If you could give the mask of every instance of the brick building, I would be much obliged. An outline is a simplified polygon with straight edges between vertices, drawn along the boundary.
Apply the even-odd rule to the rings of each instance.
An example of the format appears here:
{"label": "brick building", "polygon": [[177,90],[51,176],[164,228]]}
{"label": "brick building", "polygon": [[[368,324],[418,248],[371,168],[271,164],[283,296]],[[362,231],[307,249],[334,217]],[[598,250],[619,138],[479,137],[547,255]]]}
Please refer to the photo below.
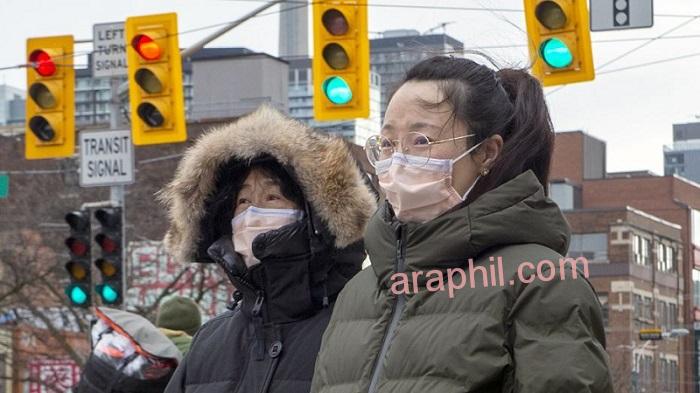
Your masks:
{"label": "brick building", "polygon": [[[676,175],[658,176],[647,171],[607,173],[605,169],[605,143],[581,131],[557,133],[551,176],[551,196],[564,210],[572,229],[571,254],[591,256],[591,280],[598,292],[607,314],[608,349],[620,391],[696,392],[698,362],[694,342],[693,322],[700,314],[693,300],[695,267],[700,268],[700,185]],[[640,342],[638,336],[639,328],[658,327],[666,331],[676,328],[687,328],[691,334],[679,339],[673,338],[655,342]]]}

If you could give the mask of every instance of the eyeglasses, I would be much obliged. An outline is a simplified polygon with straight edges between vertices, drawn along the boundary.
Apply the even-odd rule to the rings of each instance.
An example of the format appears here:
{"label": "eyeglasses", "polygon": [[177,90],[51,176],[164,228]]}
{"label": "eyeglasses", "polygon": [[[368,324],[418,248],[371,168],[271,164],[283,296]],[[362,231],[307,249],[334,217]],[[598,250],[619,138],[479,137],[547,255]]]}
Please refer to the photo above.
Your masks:
{"label": "eyeglasses", "polygon": [[376,162],[384,160],[391,159],[394,153],[398,151],[401,154],[405,154],[426,159],[423,164],[427,163],[431,156],[432,146],[443,143],[463,139],[474,136],[476,134],[469,134],[457,137],[434,141],[424,134],[419,132],[409,132],[403,136],[400,140],[392,140],[380,135],[374,135],[367,139],[364,148],[369,161],[372,166],[376,167]]}

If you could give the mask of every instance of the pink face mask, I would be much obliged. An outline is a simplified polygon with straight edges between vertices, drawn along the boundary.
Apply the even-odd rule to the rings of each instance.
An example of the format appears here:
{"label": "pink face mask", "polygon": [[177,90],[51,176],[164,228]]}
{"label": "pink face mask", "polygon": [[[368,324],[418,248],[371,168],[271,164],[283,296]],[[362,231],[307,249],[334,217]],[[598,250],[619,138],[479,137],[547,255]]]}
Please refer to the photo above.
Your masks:
{"label": "pink face mask", "polygon": [[232,220],[232,225],[234,249],[237,253],[241,254],[248,268],[260,262],[253,254],[252,245],[253,241],[258,235],[298,221],[303,217],[303,211],[296,209],[284,209],[262,208],[252,206],[237,215]]}
{"label": "pink face mask", "polygon": [[418,157],[404,154],[394,153],[391,159],[377,161],[376,166],[380,187],[382,188],[398,219],[403,222],[413,222],[424,223],[433,219],[460,203],[465,199],[480,177],[480,174],[475,181],[462,197],[452,186],[452,168],[454,163],[465,157],[480,145],[480,142],[455,159],[437,159],[431,158],[426,162],[425,157]]}

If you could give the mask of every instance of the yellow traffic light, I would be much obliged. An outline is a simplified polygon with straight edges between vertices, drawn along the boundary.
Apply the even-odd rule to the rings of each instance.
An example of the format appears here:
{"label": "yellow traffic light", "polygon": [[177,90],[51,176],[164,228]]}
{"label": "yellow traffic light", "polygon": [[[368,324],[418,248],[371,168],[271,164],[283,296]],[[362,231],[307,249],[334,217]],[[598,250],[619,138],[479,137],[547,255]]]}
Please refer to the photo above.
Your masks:
{"label": "yellow traffic light", "polygon": [[180,142],[187,140],[185,117],[181,58],[178,43],[177,14],[170,13],[126,18],[126,39],[129,91],[133,144],[138,145],[145,145]]}
{"label": "yellow traffic light", "polygon": [[75,146],[74,105],[74,93],[75,79],[73,65],[73,55],[74,41],[72,36],[54,36],[50,37],[29,38],[26,45],[27,73],[27,91],[29,96],[26,103],[25,158],[30,159],[39,159],[69,157],[73,155]]}
{"label": "yellow traffic light", "polygon": [[356,118],[365,118],[369,116],[369,47],[366,0],[322,0],[313,2],[314,53],[313,57],[314,117],[318,120],[342,120]]}
{"label": "yellow traffic light", "polygon": [[525,0],[525,14],[528,34],[530,58],[533,63],[532,72],[546,86],[565,84],[593,80],[595,76],[589,27],[589,19],[586,0]]}

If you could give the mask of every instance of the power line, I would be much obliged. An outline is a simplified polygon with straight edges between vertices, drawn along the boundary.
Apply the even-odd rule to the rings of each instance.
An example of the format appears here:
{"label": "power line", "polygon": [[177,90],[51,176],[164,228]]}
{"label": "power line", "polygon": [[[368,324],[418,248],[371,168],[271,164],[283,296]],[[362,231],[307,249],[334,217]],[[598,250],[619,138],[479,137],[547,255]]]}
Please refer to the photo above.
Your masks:
{"label": "power line", "polygon": [[[503,16],[495,12],[524,12],[521,9],[484,7],[431,6],[400,4],[366,4],[365,5],[371,7],[401,8],[418,9],[439,9],[467,11],[476,11],[489,12],[493,14],[498,18],[515,27],[522,32],[524,32],[521,28]],[[647,41],[640,47],[659,39],[677,39],[700,38],[700,34],[677,36],[665,36],[666,32],[660,36],[654,37],[623,38],[619,39],[595,40],[594,43],[609,43],[622,42]],[[315,3],[314,1],[309,2],[298,0],[289,0],[282,3],[300,4],[299,6],[291,7],[256,15],[255,17],[261,17],[283,13],[306,7]],[[231,23],[231,21],[228,21],[177,32],[178,36],[210,29],[226,25]],[[528,46],[525,44],[508,44],[504,45],[494,45],[473,47],[468,49],[502,49],[524,47]],[[681,24],[678,28],[700,17],[700,15],[664,14],[656,14],[655,16],[680,17],[685,18],[693,18]],[[97,51],[80,51],[63,55],[56,58],[71,56],[74,57],[94,53]],[[19,64],[12,66],[0,67],[0,71],[25,68],[30,64]],[[268,0],[223,0],[226,1],[255,2],[265,2]],[[554,90],[548,94],[554,93]]]}
{"label": "power line", "polygon": [[[372,2],[374,3],[354,4],[353,5],[367,6],[369,8],[388,8],[411,9],[449,10],[485,12],[496,11],[500,12],[523,13],[525,9],[517,8],[494,8],[486,9],[482,7],[447,6],[427,5],[399,4],[378,3]],[[690,14],[664,14],[660,13],[653,16],[657,17],[684,18],[695,17],[700,15]],[[312,1],[308,2],[304,0],[287,0],[283,3],[291,3],[308,5],[312,5],[319,2]],[[222,0],[220,1],[235,2],[265,2],[268,0]]]}
{"label": "power line", "polygon": [[[601,70],[607,66],[629,55],[659,39],[675,31],[700,18],[699,14],[688,19],[668,30],[656,37],[654,37],[639,45],[608,61],[598,67],[596,67],[596,71]],[[567,86],[566,84],[560,86],[549,92],[544,96],[549,96],[563,89]]]}

